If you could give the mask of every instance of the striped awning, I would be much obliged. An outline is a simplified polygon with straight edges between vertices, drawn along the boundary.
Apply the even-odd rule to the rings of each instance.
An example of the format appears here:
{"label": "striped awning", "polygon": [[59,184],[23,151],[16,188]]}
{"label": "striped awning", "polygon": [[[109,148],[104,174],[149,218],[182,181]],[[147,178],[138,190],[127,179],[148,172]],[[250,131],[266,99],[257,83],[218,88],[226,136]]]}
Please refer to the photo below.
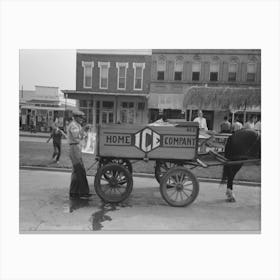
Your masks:
{"label": "striped awning", "polygon": [[261,88],[255,88],[221,87],[204,87],[196,86],[192,87],[185,93],[183,103],[184,108],[189,109],[193,109],[216,110],[246,110],[250,108],[258,108],[260,111],[261,103]]}

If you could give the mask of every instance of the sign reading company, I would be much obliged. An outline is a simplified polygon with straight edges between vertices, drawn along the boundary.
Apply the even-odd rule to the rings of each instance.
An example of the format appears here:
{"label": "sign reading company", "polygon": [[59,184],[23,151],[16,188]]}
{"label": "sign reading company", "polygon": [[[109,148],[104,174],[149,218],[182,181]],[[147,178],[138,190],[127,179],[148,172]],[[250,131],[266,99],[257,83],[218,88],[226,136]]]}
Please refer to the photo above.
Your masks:
{"label": "sign reading company", "polygon": [[191,135],[160,134],[149,127],[147,127],[135,133],[122,133],[112,132],[114,133],[106,132],[104,134],[105,139],[104,144],[106,146],[134,146],[146,153],[151,151],[160,147],[165,148],[196,148],[196,135],[191,134]]}

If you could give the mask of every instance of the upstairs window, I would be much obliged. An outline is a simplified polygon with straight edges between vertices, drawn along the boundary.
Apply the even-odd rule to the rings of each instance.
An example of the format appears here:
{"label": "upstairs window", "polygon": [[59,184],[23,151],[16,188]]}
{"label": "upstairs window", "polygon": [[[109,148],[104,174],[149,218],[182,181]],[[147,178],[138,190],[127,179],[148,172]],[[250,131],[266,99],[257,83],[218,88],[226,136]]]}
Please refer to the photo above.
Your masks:
{"label": "upstairs window", "polygon": [[92,88],[92,69],[94,66],[94,62],[89,62],[83,61],[82,64],[83,70],[84,68],[83,81],[83,87],[86,88]]}
{"label": "upstairs window", "polygon": [[126,76],[128,65],[128,63],[117,63],[118,73],[118,79],[117,88],[122,90],[126,89]]}
{"label": "upstairs window", "polygon": [[210,66],[210,81],[218,81],[219,68],[219,64],[217,63],[211,63]]}
{"label": "upstairs window", "polygon": [[237,63],[230,63],[229,66],[228,81],[236,81],[237,73]]}
{"label": "upstairs window", "polygon": [[166,61],[163,59],[161,59],[157,61],[157,80],[164,80],[165,76],[164,78],[165,75],[166,67]]}
{"label": "upstairs window", "polygon": [[256,73],[256,63],[248,63],[247,66],[247,81],[249,82],[253,82],[255,81]]}
{"label": "upstairs window", "polygon": [[110,64],[109,62],[98,62],[98,66],[100,69],[100,76],[99,85],[100,89],[108,89],[108,75]]}
{"label": "upstairs window", "polygon": [[192,64],[192,81],[198,81],[200,80],[201,64],[202,63],[196,62]]}
{"label": "upstairs window", "polygon": [[182,79],[183,65],[183,61],[181,60],[176,60],[174,70],[174,80],[177,81],[181,81]]}
{"label": "upstairs window", "polygon": [[142,90],[143,86],[143,71],[145,67],[145,63],[133,63],[134,73],[134,90]]}

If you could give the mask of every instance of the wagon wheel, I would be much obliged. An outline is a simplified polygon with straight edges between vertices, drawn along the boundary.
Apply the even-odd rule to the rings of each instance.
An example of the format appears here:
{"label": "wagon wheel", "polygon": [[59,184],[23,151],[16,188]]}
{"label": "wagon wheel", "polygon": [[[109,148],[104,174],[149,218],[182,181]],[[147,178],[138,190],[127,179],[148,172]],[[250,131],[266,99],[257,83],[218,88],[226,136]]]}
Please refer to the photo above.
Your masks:
{"label": "wagon wheel", "polygon": [[199,183],[196,177],[192,172],[187,169],[183,167],[175,167],[171,169],[162,177],[160,185],[160,191],[162,196],[167,203],[172,206],[177,207],[183,207],[188,205],[192,203],[196,198],[199,192]]}
{"label": "wagon wheel", "polygon": [[124,166],[113,163],[102,166],[102,167],[97,170],[95,177],[94,184],[95,190],[97,194],[103,201],[113,203],[117,203],[121,202],[127,198],[130,194],[132,190],[133,184],[132,174],[127,170]]}
{"label": "wagon wheel", "polygon": [[156,161],[155,170],[155,177],[159,184],[162,178],[167,172],[169,170],[174,167],[179,166],[183,166],[183,162],[177,161],[168,161],[158,160]]}

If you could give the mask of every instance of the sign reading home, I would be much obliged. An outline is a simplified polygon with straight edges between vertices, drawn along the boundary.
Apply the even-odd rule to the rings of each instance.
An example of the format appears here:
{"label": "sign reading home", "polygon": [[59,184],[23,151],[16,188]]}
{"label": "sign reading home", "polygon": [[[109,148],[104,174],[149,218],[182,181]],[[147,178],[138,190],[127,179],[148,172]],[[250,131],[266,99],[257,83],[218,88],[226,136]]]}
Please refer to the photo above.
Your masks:
{"label": "sign reading home", "polygon": [[112,133],[106,132],[104,133],[105,137],[105,141],[104,144],[108,146],[131,146],[132,141],[132,136],[131,134],[119,133]]}

